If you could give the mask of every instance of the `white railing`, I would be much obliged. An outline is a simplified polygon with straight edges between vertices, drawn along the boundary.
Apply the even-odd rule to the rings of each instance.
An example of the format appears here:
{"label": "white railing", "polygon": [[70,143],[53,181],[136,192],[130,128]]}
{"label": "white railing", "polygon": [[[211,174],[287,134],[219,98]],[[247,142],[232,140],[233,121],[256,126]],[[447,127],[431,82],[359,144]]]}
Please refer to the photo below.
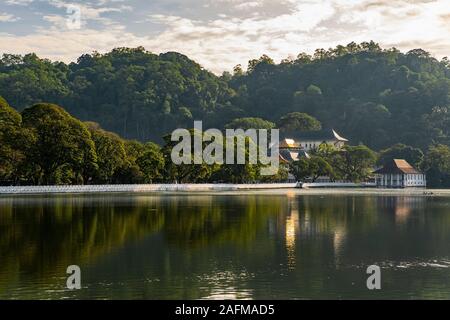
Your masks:
{"label": "white railing", "polygon": [[0,187],[0,194],[42,194],[65,193],[96,193],[129,192],[157,192],[161,191],[170,192],[214,191],[226,191],[249,190],[274,189],[289,188],[294,188],[298,185],[295,183],[278,183],[276,184],[161,184],[123,185],[80,185],[58,186],[14,186]]}
{"label": "white railing", "polygon": [[342,182],[327,182],[325,183],[304,183],[300,186],[303,188],[361,188],[376,187],[376,183],[372,183],[366,182],[362,183]]}

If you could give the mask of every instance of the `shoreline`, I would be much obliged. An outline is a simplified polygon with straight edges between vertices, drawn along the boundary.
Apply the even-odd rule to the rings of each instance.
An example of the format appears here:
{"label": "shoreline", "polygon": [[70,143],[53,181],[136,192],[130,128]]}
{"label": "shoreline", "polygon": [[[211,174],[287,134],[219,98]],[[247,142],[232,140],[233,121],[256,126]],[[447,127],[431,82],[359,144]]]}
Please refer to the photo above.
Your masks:
{"label": "shoreline", "polygon": [[429,196],[450,195],[450,190],[440,189],[407,188],[403,189],[388,189],[378,188],[362,184],[360,185],[355,184],[350,186],[337,185],[333,187],[327,186],[320,186],[303,188],[296,183],[279,183],[275,184],[153,184],[131,185],[94,185],[62,186],[10,186],[0,187],[0,196],[27,195],[89,194],[116,194],[120,193],[135,194],[143,194],[147,193],[156,194],[252,194],[256,193],[269,194],[303,194],[307,195],[344,194],[353,194],[398,195]]}
{"label": "shoreline", "polygon": [[84,185],[50,186],[10,186],[0,187],[0,195],[7,195],[46,194],[83,193],[138,193],[161,192],[209,192],[238,191],[265,190],[288,189],[298,188],[298,183],[278,183],[276,184],[138,184],[116,185]]}

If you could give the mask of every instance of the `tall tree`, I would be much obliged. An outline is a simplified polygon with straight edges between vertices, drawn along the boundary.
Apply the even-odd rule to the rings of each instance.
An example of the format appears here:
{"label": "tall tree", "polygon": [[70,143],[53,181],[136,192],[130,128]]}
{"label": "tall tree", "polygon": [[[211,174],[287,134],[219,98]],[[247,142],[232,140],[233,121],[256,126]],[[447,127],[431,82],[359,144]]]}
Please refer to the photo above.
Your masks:
{"label": "tall tree", "polygon": [[12,184],[18,183],[21,177],[21,173],[20,171],[26,161],[26,156],[29,147],[35,143],[35,137],[32,131],[22,127],[22,117],[18,112],[8,105],[8,103],[0,96],[0,182]]}
{"label": "tall tree", "polygon": [[439,144],[430,147],[426,155],[425,166],[427,177],[428,186],[436,188],[450,188],[450,147],[446,145]]}
{"label": "tall tree", "polygon": [[225,126],[226,129],[241,129],[245,130],[250,129],[264,129],[269,130],[275,128],[275,124],[272,122],[265,120],[261,118],[245,117],[247,118],[238,118],[227,124]]}
{"label": "tall tree", "polygon": [[90,122],[92,123],[86,123],[92,136],[92,140],[94,141],[95,149],[97,156],[98,169],[95,175],[95,181],[99,183],[114,183],[114,177],[120,170],[129,165],[125,148],[124,140],[116,134],[114,133],[103,130],[98,124]]}
{"label": "tall tree", "polygon": [[278,126],[281,131],[291,132],[298,131],[316,131],[321,129],[321,124],[318,120],[308,114],[297,112],[286,114],[286,115],[280,118],[278,122]]}
{"label": "tall tree", "polygon": [[393,159],[405,159],[409,163],[419,169],[422,165],[424,160],[424,154],[420,149],[409,146],[402,144],[397,144],[389,148],[381,151],[378,163],[381,165],[384,165]]}
{"label": "tall tree", "polygon": [[31,146],[28,160],[28,164],[34,168],[33,170],[36,174],[37,183],[51,184],[64,183],[68,181],[59,181],[58,177],[62,174],[60,170],[72,172],[73,179],[80,183],[87,182],[86,180],[96,167],[96,155],[93,141],[89,132],[85,125],[57,105],[40,103],[26,109],[22,113],[23,125],[27,128],[32,129],[36,135],[36,142]]}
{"label": "tall tree", "polygon": [[164,171],[165,163],[163,154],[160,146],[154,143],[149,142],[144,145],[143,151],[136,160],[136,162],[139,166],[144,175],[145,182],[149,183],[153,183],[157,181],[161,181],[164,177]]}
{"label": "tall tree", "polygon": [[336,169],[338,176],[346,180],[357,182],[364,181],[372,174],[376,160],[376,153],[364,145],[352,146],[346,145],[342,151],[337,151],[332,165]]}

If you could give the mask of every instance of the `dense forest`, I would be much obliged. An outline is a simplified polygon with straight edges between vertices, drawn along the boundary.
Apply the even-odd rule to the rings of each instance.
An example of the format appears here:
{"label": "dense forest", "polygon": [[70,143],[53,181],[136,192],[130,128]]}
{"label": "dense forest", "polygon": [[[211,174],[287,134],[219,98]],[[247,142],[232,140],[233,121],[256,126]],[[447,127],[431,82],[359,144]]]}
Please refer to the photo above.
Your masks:
{"label": "dense forest", "polygon": [[[172,52],[156,55],[141,48],[117,48],[106,54],[96,53],[83,55],[74,63],[53,62],[30,53],[24,56],[4,54],[0,61],[0,87],[1,105],[0,120],[1,160],[0,173],[2,181],[22,179],[36,183],[108,183],[134,181],[158,181],[172,172],[171,179],[208,176],[210,180],[212,172],[201,169],[195,175],[188,169],[185,175],[164,166],[162,158],[167,147],[166,135],[176,128],[191,128],[194,120],[203,120],[205,128],[272,128],[277,127],[283,130],[314,130],[331,127],[350,140],[352,145],[364,145],[374,150],[374,161],[401,156],[429,173],[433,186],[450,186],[450,61],[446,58],[438,60],[420,48],[403,53],[394,48],[384,49],[372,41],[359,44],[353,43],[327,50],[319,49],[312,55],[302,53],[293,59],[286,59],[277,64],[268,56],[249,61],[246,70],[237,65],[232,72],[216,76],[182,54]],[[255,179],[258,169],[244,168],[249,176],[235,177],[238,181]],[[37,162],[20,161],[32,155]],[[150,164],[144,154],[152,154]],[[220,177],[230,177],[225,171]],[[68,140],[67,144],[56,143]]]}

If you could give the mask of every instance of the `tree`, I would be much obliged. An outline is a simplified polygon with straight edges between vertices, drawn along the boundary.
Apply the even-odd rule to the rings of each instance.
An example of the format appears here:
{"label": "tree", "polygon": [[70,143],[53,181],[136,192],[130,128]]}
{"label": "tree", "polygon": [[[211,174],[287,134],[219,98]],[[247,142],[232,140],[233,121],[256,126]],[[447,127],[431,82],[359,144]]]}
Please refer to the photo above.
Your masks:
{"label": "tree", "polygon": [[22,127],[22,117],[17,111],[10,107],[6,101],[0,96],[0,182],[6,182],[12,184],[18,183],[21,175],[20,171],[26,160],[26,155],[29,147],[35,143],[35,137],[33,132]]}
{"label": "tree", "polygon": [[386,164],[393,159],[405,159],[409,163],[417,168],[420,168],[424,159],[424,154],[420,149],[409,146],[402,144],[397,144],[389,148],[381,151],[380,152],[380,156],[378,162],[382,166]]}
{"label": "tree", "polygon": [[258,59],[254,59],[249,61],[248,66],[248,73],[252,73],[253,72],[258,68],[264,67],[268,65],[274,65],[274,61],[268,56],[267,55],[263,55]]}
{"label": "tree", "polygon": [[281,131],[291,132],[294,131],[316,131],[321,129],[321,124],[318,120],[308,114],[297,112],[286,114],[286,115],[280,118],[278,122],[278,126]]}
{"label": "tree", "polygon": [[277,183],[281,182],[282,183],[287,181],[289,176],[289,165],[284,163],[279,163],[279,167],[277,173],[273,175],[266,175],[262,176],[262,174],[259,178],[259,181],[263,183]]}
{"label": "tree", "polygon": [[160,146],[151,142],[144,144],[144,149],[142,153],[136,160],[136,162],[143,173],[146,183],[152,183],[163,179],[164,168],[165,164],[163,155]]}
{"label": "tree", "polygon": [[98,169],[96,172],[94,179],[96,183],[114,183],[114,177],[121,169],[126,168],[129,164],[125,148],[124,140],[114,133],[103,130],[98,124],[90,122],[87,125],[92,136],[95,145],[95,149],[97,156]]}
{"label": "tree", "polygon": [[292,174],[293,174],[297,181],[303,181],[309,177],[313,183],[321,176],[327,176],[333,179],[334,177],[334,171],[331,165],[323,158],[319,156],[312,156],[310,159],[303,157],[294,162],[290,163],[290,170]]}
{"label": "tree", "polygon": [[191,162],[187,163],[175,164],[172,160],[171,154],[173,149],[179,142],[175,141],[171,141],[171,135],[164,136],[165,143],[161,151],[163,155],[165,164],[164,173],[165,180],[171,183],[196,183],[207,182],[220,165],[216,164],[208,164],[203,161],[199,164],[194,163],[195,154],[194,143],[194,136],[196,136],[203,141],[202,148],[203,151],[207,144],[203,139],[202,133],[193,129],[189,129],[191,148],[191,153],[185,156],[190,157]]}
{"label": "tree", "polygon": [[430,147],[426,155],[425,166],[427,177],[427,182],[429,187],[440,188],[446,188],[450,187],[450,147],[445,145],[439,144]]}
{"label": "tree", "polygon": [[[235,137],[232,142],[233,154],[234,154],[233,163],[226,163],[219,166],[212,176],[212,181],[220,181],[230,183],[250,183],[259,180],[261,165],[259,164],[252,163],[255,159],[251,159],[250,149],[258,150],[258,144],[250,138],[245,136],[243,137]],[[244,163],[238,163],[238,153],[243,154],[244,159]],[[223,140],[223,145],[227,147],[226,151],[228,152],[229,145]],[[238,142],[240,138],[244,141],[244,145],[239,144]]]}
{"label": "tree", "polygon": [[328,49],[318,49],[313,57],[301,53],[296,60],[277,64],[267,56],[250,61],[249,72],[244,72],[238,67],[233,77],[216,76],[182,54],[172,52],[156,55],[141,48],[117,48],[104,54],[84,54],[74,63],[68,64],[42,59],[33,54],[19,55],[4,54],[0,61],[0,90],[5,99],[19,110],[43,100],[62,105],[74,116],[100,123],[102,127],[127,139],[136,139],[142,142],[150,140],[163,143],[162,136],[176,128],[187,127],[193,119],[203,120],[208,127],[222,128],[236,118],[258,117],[273,122],[289,112],[302,112],[314,117],[327,127],[339,129],[356,144],[361,143],[380,151],[400,142],[426,151],[431,144],[450,144],[449,120],[450,92],[450,67],[447,59],[436,60],[426,51],[418,49],[403,53],[394,48],[383,49],[376,43],[369,41],[358,44],[354,42]]}
{"label": "tree", "polygon": [[310,164],[307,158],[302,157],[296,161],[289,163],[289,170],[296,179],[298,181],[303,181],[307,178],[311,176]]}
{"label": "tree", "polygon": [[116,183],[129,184],[133,184],[144,183],[145,181],[144,173],[142,171],[140,167],[137,163],[137,159],[143,154],[144,150],[144,146],[141,142],[134,140],[123,140],[124,145],[126,157],[126,161],[124,165],[116,169],[116,170],[112,179]]}
{"label": "tree", "polygon": [[329,179],[334,179],[334,171],[330,164],[324,159],[322,157],[318,156],[313,156],[308,160],[309,162],[309,166],[310,176],[312,180],[312,182],[314,182],[321,176],[326,176],[331,178]]}
{"label": "tree", "polygon": [[432,108],[431,113],[423,115],[421,121],[424,127],[425,134],[418,137],[421,145],[426,145],[435,143],[446,144],[450,144],[450,107],[442,107],[436,106]]}
{"label": "tree", "polygon": [[260,118],[255,118],[249,117],[247,118],[239,118],[235,119],[231,122],[226,125],[225,126],[226,129],[241,129],[245,130],[252,129],[264,129],[269,130],[275,128],[275,124],[274,123]]}
{"label": "tree", "polygon": [[332,164],[339,176],[346,180],[357,182],[364,181],[372,174],[376,159],[376,153],[364,145],[352,146],[346,145],[342,151],[337,151]]}
{"label": "tree", "polygon": [[36,141],[30,148],[27,163],[31,171],[36,183],[54,184],[65,183],[69,181],[61,181],[58,177],[70,175],[72,182],[82,183],[87,181],[92,173],[97,167],[96,161],[97,161],[94,143],[86,126],[80,121],[76,119],[59,106],[52,104],[41,103],[26,109],[22,112],[23,126],[32,130],[36,135]]}

